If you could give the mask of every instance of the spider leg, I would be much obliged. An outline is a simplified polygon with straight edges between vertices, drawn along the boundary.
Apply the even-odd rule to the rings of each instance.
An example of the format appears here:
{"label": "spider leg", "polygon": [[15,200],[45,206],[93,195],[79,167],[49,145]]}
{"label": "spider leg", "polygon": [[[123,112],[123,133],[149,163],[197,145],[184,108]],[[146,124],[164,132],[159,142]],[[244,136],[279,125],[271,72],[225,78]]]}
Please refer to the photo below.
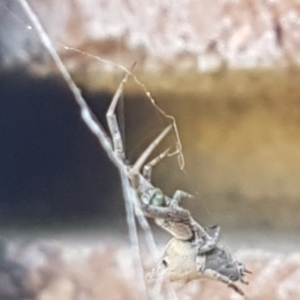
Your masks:
{"label": "spider leg", "polygon": [[208,235],[206,231],[204,233],[202,227],[198,229],[198,236],[200,236],[200,240],[198,237],[198,242],[197,240],[199,246],[198,254],[199,257],[204,255],[210,252],[218,247],[218,240],[215,236],[211,237],[212,236]]}
{"label": "spider leg", "polygon": [[200,256],[205,254],[216,248],[217,243],[216,242],[216,241],[212,239],[213,240],[206,240],[205,239],[204,244],[203,244],[199,246],[198,256]]}
{"label": "spider leg", "polygon": [[166,157],[170,150],[170,148],[169,148],[166,150],[143,167],[143,171],[142,173],[144,178],[150,182],[151,180],[152,168],[156,165],[162,160]]}
{"label": "spider leg", "polygon": [[170,208],[171,207],[163,207],[150,205],[142,204],[140,208],[144,214],[154,219],[159,218],[159,219],[176,220],[184,220],[189,218],[191,213],[187,210],[180,207],[178,207],[175,212],[175,210]]}
{"label": "spider leg", "polygon": [[126,82],[128,78],[128,74],[126,74],[120,84],[116,92],[113,97],[112,101],[106,114],[106,117],[110,133],[112,138],[113,146],[114,151],[117,157],[118,156],[123,162],[125,159],[125,153],[120,130],[118,124],[117,118],[115,112],[118,101],[120,100],[123,95],[123,86],[125,82]]}
{"label": "spider leg", "polygon": [[172,198],[172,200],[174,200],[178,203],[176,204],[180,204],[182,199],[187,198],[192,199],[190,198],[194,198],[194,196],[186,192],[181,190],[177,190],[174,194]]}
{"label": "spider leg", "polygon": [[220,237],[220,226],[218,225],[212,225],[214,226],[210,226],[204,229],[207,231],[208,230],[213,230],[214,232],[213,236],[212,237],[215,241],[219,241]]}
{"label": "spider leg", "polygon": [[245,295],[242,289],[241,289],[236,285],[235,285],[233,281],[217,272],[211,269],[205,269],[202,273],[202,274],[211,279],[219,281],[226,284],[226,285],[234,290],[234,291],[243,296]]}
{"label": "spider leg", "polygon": [[149,156],[158,145],[168,133],[169,133],[173,126],[169,124],[169,126],[165,128],[155,140],[151,143],[137,160],[136,162],[129,172],[129,177],[131,180],[133,187],[136,188],[138,187],[139,181],[140,170],[142,166],[145,162]]}
{"label": "spider leg", "polygon": [[[211,236],[208,234],[207,233],[207,228],[197,228],[198,227],[197,225],[196,230],[195,231],[199,234],[197,235],[198,239],[199,247],[198,256],[201,256],[214,249],[215,249],[219,240],[220,226],[216,225],[208,228],[210,229],[214,229],[215,231],[213,236]],[[205,232],[205,234],[203,234],[203,229]]]}

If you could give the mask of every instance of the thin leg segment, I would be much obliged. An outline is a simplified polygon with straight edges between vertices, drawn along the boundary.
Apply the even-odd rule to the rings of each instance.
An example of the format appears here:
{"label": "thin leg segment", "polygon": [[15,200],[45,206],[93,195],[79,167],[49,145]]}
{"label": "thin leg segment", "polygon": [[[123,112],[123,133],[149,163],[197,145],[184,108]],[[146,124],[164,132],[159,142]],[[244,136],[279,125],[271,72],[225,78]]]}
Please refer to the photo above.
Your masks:
{"label": "thin leg segment", "polygon": [[192,199],[190,198],[194,198],[193,195],[190,194],[186,192],[181,190],[177,190],[174,194],[172,198],[173,199],[179,204],[180,204],[182,199],[187,198]]}
{"label": "thin leg segment", "polygon": [[226,284],[229,287],[233,289],[239,294],[243,296],[245,295],[242,289],[241,289],[236,285],[235,285],[233,281],[232,281],[228,278],[215,271],[211,269],[206,269],[201,273],[208,277],[215,280],[219,281]]}
{"label": "thin leg segment", "polygon": [[166,157],[170,150],[170,148],[169,148],[155,158],[153,160],[143,167],[143,171],[142,173],[145,179],[147,179],[150,183],[151,181],[151,176],[153,167],[156,165]]}
{"label": "thin leg segment", "polygon": [[156,219],[156,218],[175,221],[173,222],[184,220],[189,218],[190,216],[190,212],[180,207],[174,211],[169,209],[171,208],[167,207],[161,207],[150,205],[146,205],[142,204],[140,208],[145,215],[152,218]]}
{"label": "thin leg segment", "polygon": [[201,256],[207,253],[216,248],[219,240],[220,227],[217,225],[210,228],[208,229],[214,229],[215,231],[213,236],[211,236],[207,234],[207,228],[204,229],[206,233],[204,236],[203,233],[202,226],[199,230],[199,227],[197,231],[198,233],[198,238],[197,243],[199,244],[198,248],[199,246],[198,256]]}
{"label": "thin leg segment", "polygon": [[118,101],[122,98],[123,94],[123,86],[125,82],[126,82],[128,78],[128,74],[127,73],[121,82],[113,98],[109,108],[106,114],[107,121],[109,129],[112,139],[114,151],[117,156],[123,161],[125,160],[124,146],[123,145],[122,139],[117,120],[116,114],[115,112]]}
{"label": "thin leg segment", "polygon": [[217,243],[220,239],[220,226],[218,225],[215,225],[205,228],[206,231],[211,230],[215,231],[214,232],[212,236],[213,240],[215,240]]}
{"label": "thin leg segment", "polygon": [[153,151],[168,133],[169,133],[173,126],[169,125],[168,127],[163,130],[160,134],[147,148],[138,159],[132,168],[129,172],[129,177],[131,180],[132,184],[134,188],[137,188],[139,181],[138,183],[140,171],[142,166]]}

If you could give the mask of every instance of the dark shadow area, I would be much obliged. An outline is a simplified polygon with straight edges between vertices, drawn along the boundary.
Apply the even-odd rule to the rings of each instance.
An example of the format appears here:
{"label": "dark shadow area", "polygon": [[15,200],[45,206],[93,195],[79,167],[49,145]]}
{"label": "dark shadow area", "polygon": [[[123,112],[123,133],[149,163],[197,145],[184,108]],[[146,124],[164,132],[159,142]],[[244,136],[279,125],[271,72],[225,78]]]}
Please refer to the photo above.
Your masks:
{"label": "dark shadow area", "polygon": [[[0,73],[0,145],[0,225],[48,225],[55,226],[64,223],[75,224],[79,222],[85,223],[104,222],[111,221],[125,223],[125,216],[122,192],[120,186],[118,172],[109,160],[97,140],[91,133],[81,119],[80,112],[72,94],[66,84],[58,77],[37,78],[22,70]],[[124,109],[119,109],[120,126],[125,136],[126,156],[130,164],[134,162],[148,145],[167,125],[168,121],[157,112],[148,100],[141,98],[124,98]],[[106,93],[93,93],[83,89],[83,95],[101,124],[107,129],[105,114],[113,95]],[[174,143],[171,135],[158,148],[152,155],[155,156]],[[173,168],[178,168],[176,159],[168,159],[163,165],[162,170]],[[160,173],[155,172],[153,181],[164,189]],[[176,183],[172,184],[168,183],[167,192],[172,193]],[[121,119],[122,114],[125,115],[126,127]]]}
{"label": "dark shadow area", "polygon": [[[56,78],[36,79],[21,70],[0,74],[0,145],[0,223],[5,224],[39,223],[43,224],[70,221],[106,220],[112,216],[124,219],[122,194],[120,188],[118,174],[96,140],[88,130],[81,120],[79,109],[65,83]],[[98,115],[103,116],[110,97],[106,94],[97,94],[97,109]]]}

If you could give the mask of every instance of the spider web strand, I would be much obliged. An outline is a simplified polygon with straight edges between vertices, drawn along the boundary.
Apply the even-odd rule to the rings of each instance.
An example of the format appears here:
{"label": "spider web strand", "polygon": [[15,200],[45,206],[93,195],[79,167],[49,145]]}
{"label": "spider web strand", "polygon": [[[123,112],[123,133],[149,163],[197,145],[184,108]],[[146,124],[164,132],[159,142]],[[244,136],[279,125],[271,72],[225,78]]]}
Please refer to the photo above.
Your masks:
{"label": "spider web strand", "polygon": [[136,197],[128,181],[125,168],[121,160],[117,158],[113,151],[110,141],[101,125],[95,120],[91,111],[82,95],[80,90],[76,85],[59,56],[52,43],[50,38],[44,30],[37,17],[28,4],[26,0],[18,0],[36,30],[41,41],[53,59],[59,70],[64,80],[65,80],[74,96],[75,99],[80,108],[82,118],[85,123],[91,132],[95,135],[110,159],[117,167],[120,173],[123,193],[126,202],[127,218],[130,239],[135,261],[137,280],[140,282],[141,292],[145,300],[147,297],[147,291],[144,277],[138,237],[137,232],[133,209],[133,202],[137,202]]}
{"label": "spider web strand", "polygon": [[171,115],[167,114],[156,102],[152,95],[147,88],[145,84],[140,81],[134,74],[134,73],[127,68],[122,65],[115,63],[111,61],[89,53],[80,50],[76,48],[70,47],[62,44],[63,48],[67,50],[76,52],[86,56],[97,60],[103,63],[109,64],[124,71],[126,73],[131,76],[136,83],[136,84],[140,86],[153,106],[166,118],[171,120],[174,130],[176,142],[177,149],[174,153],[178,153],[178,162],[181,170],[183,170],[185,166],[185,163],[182,149],[182,145],[177,125],[175,118]]}

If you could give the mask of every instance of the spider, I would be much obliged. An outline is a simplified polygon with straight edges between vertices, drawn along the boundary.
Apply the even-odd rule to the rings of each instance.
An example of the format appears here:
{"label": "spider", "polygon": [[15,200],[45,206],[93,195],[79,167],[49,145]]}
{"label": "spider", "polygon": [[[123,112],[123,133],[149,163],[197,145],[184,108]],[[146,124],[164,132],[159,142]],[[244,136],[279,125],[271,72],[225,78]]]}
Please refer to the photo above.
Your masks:
{"label": "spider", "polygon": [[136,209],[136,214],[141,213],[148,217],[153,218],[158,226],[169,232],[174,237],[168,244],[162,259],[157,266],[152,272],[152,278],[157,277],[161,273],[168,273],[171,280],[182,280],[186,282],[198,278],[208,278],[223,282],[240,294],[244,295],[243,291],[233,283],[239,280],[243,283],[247,283],[245,277],[245,273],[249,272],[242,263],[237,262],[230,253],[219,241],[219,227],[215,227],[215,232],[213,236],[209,235],[207,231],[197,222],[192,217],[189,210],[185,209],[180,206],[181,202],[184,198],[192,198],[193,196],[181,190],[177,190],[171,198],[165,195],[162,190],[152,185],[151,180],[152,168],[166,157],[172,155],[169,148],[151,161],[145,164],[150,155],[157,146],[167,135],[172,129],[172,125],[167,126],[150,145],[146,149],[132,167],[127,163],[122,139],[115,111],[117,104],[123,93],[123,85],[127,81],[129,74],[126,74],[114,95],[111,103],[106,114],[108,126],[111,137],[113,149],[117,157],[122,160],[127,170],[127,176],[140,201],[139,205]]}

